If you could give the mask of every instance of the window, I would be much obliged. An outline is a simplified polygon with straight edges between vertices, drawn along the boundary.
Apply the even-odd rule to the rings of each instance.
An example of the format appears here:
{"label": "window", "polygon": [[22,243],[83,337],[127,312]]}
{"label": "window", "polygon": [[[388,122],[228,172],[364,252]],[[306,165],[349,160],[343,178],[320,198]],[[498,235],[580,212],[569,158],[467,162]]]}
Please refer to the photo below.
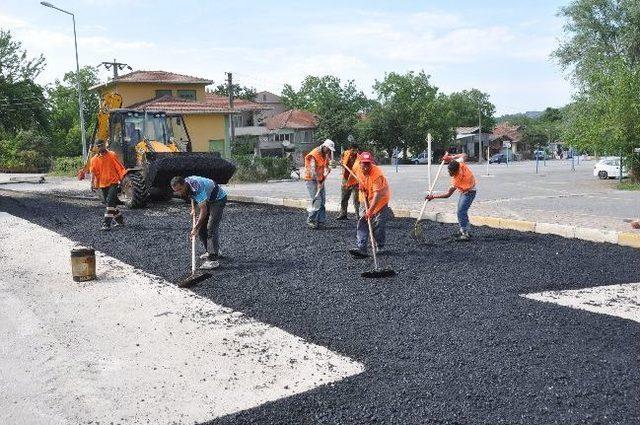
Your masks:
{"label": "window", "polygon": [[172,96],[172,90],[156,90],[155,93],[155,98],[159,98],[165,96]]}
{"label": "window", "polygon": [[177,95],[179,98],[191,100],[196,100],[196,91],[194,90],[177,90]]}
{"label": "window", "polygon": [[274,138],[275,141],[277,142],[290,141],[291,139],[291,134],[287,133],[288,134],[276,134]]}

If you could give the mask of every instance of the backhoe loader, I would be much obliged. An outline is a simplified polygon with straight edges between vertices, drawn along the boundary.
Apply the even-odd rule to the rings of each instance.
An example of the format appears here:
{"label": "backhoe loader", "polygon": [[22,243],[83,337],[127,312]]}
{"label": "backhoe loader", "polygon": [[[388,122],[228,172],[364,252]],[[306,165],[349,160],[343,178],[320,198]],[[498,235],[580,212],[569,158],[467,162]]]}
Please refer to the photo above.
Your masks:
{"label": "backhoe loader", "polygon": [[[226,184],[235,172],[235,165],[221,158],[218,152],[192,152],[186,125],[182,115],[168,115],[163,112],[149,112],[142,110],[121,108],[122,98],[118,93],[107,93],[102,100],[97,122],[91,142],[90,158],[96,153],[95,140],[104,140],[109,150],[114,151],[128,171],[121,183],[121,192],[125,205],[130,208],[140,208],[145,206],[151,196],[161,199],[169,199],[172,194],[169,184],[172,177],[179,175],[184,176],[197,175],[213,179],[216,183]],[[89,159],[79,174],[80,176],[89,171]]]}

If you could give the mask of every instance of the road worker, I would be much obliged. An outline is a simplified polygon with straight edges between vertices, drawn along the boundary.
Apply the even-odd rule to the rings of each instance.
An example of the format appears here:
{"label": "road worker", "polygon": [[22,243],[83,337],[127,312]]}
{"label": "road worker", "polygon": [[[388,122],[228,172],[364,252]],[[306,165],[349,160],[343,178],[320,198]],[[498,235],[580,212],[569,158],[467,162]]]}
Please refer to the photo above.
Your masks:
{"label": "road worker", "polygon": [[320,225],[326,221],[326,213],[325,204],[326,200],[325,181],[330,171],[329,163],[335,150],[335,143],[327,138],[321,145],[315,148],[305,156],[305,176],[306,184],[310,199],[310,206],[308,210],[307,225],[313,229],[318,229]]}
{"label": "road worker", "polygon": [[[357,181],[354,176],[352,176],[346,168],[343,168],[341,192],[341,211],[335,220],[346,220],[349,200],[353,195],[353,204],[357,220],[359,216],[359,198]],[[352,143],[349,148],[343,152],[341,159],[342,165],[354,171],[359,165],[358,156],[360,152],[357,143]]]}

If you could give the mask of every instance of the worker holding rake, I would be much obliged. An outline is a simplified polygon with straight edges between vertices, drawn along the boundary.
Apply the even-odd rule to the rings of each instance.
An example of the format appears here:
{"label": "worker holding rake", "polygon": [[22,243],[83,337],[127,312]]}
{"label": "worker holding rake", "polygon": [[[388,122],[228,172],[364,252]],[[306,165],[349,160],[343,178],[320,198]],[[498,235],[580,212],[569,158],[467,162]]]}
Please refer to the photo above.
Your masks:
{"label": "worker holding rake", "polygon": [[476,196],[476,180],[471,170],[464,162],[468,156],[464,153],[455,155],[444,154],[443,161],[448,164],[448,171],[451,177],[451,186],[448,191],[440,194],[429,194],[424,198],[428,200],[449,198],[457,190],[461,191],[457,209],[457,215],[460,228],[459,233],[455,234],[454,238],[461,241],[465,241],[470,239],[469,229],[470,227],[468,211]]}
{"label": "worker holding rake", "polygon": [[381,168],[375,165],[374,156],[369,152],[362,152],[359,157],[360,167],[354,172],[359,183],[360,199],[360,217],[357,223],[356,238],[357,249],[349,250],[351,254],[359,258],[368,257],[367,246],[369,236],[368,221],[370,221],[373,228],[372,232],[377,255],[383,253],[386,240],[386,224],[392,217],[392,212],[388,205],[391,196],[391,192],[386,178],[383,174]]}
{"label": "worker holding rake", "polygon": [[341,164],[346,167],[343,171],[341,193],[341,211],[335,220],[345,220],[348,218],[347,213],[349,200],[353,195],[353,203],[356,215],[356,220],[358,219],[360,206],[357,181],[354,176],[351,175],[347,168],[353,170],[355,173],[359,166],[358,156],[360,151],[358,145],[354,142],[352,142],[349,148],[343,152],[341,159]]}

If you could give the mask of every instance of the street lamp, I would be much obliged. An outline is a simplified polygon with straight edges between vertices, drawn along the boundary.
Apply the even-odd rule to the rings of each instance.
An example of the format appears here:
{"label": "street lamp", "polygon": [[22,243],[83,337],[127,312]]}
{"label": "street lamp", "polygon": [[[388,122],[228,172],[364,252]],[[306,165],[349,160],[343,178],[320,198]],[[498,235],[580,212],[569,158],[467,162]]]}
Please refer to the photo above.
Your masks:
{"label": "street lamp", "polygon": [[71,15],[73,22],[74,41],[76,65],[77,72],[76,76],[78,96],[79,114],[81,132],[82,150],[83,160],[87,161],[87,151],[85,129],[83,109],[83,104],[80,80],[80,71],[79,67],[77,43],[76,30],[75,17],[73,13],[57,7],[49,2],[42,1],[40,3],[44,6],[57,10],[66,14]]}

